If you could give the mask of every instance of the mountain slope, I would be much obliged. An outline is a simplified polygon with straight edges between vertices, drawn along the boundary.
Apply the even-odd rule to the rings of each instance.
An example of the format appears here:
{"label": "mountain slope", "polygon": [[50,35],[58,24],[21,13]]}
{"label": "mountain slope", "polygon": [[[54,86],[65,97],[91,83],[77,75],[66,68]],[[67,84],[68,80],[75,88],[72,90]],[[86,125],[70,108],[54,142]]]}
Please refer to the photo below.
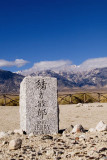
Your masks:
{"label": "mountain slope", "polygon": [[[62,72],[56,73],[53,71],[48,70],[46,71],[42,71],[30,74],[32,75],[30,76],[44,76],[53,77],[57,78],[58,82],[58,89],[59,91],[63,91],[84,90],[88,90],[92,89],[97,90],[95,89],[100,90],[107,89],[107,67],[105,68],[100,68],[85,72],[75,72],[77,73],[71,72],[73,73],[67,72]],[[25,76],[21,75],[7,71],[0,70],[0,93],[19,93],[20,84],[24,77]]]}
{"label": "mountain slope", "polygon": [[76,87],[90,89],[91,87],[94,88],[101,89],[99,88],[107,87],[107,67],[105,68],[100,68],[85,72],[71,73],[72,74],[68,73],[59,73],[64,77],[65,77],[72,83],[74,83],[74,81],[76,85],[75,85]]}
{"label": "mountain slope", "polygon": [[60,91],[64,89],[65,88],[71,88],[75,87],[75,83],[76,82],[72,83],[65,77],[59,74],[54,72],[55,71],[46,70],[48,71],[42,71],[31,74],[31,76],[42,76],[46,77],[44,76],[57,78],[58,84],[58,90],[60,90]]}
{"label": "mountain slope", "polygon": [[0,70],[0,93],[16,93],[14,94],[19,93],[20,84],[22,80],[24,77],[24,76],[16,74],[17,73],[13,73],[9,71]]}
{"label": "mountain slope", "polygon": [[92,89],[99,89],[99,90],[107,87],[107,66],[106,68],[102,68],[96,69],[90,71],[84,72],[75,72],[77,73],[71,72],[73,73],[67,72],[62,72],[56,73],[53,71],[42,71],[31,74],[31,76],[46,76],[53,77],[57,78],[58,82],[58,87],[59,91],[62,91],[66,89],[72,90],[73,89],[87,89],[85,90]]}

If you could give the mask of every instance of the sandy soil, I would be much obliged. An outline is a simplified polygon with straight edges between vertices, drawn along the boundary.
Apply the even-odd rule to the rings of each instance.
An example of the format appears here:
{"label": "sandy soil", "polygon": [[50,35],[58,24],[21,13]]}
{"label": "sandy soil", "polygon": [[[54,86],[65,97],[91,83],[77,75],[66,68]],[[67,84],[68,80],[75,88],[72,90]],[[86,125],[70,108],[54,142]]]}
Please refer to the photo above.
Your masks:
{"label": "sandy soil", "polygon": [[[76,105],[61,105],[60,108],[60,116],[59,114],[60,120],[60,128],[64,128],[69,127],[72,123],[72,125],[81,124],[82,124],[84,128],[88,129],[91,128],[95,128],[95,127],[98,123],[98,122],[102,120],[103,121],[107,124],[107,103],[101,103],[103,104],[99,103],[101,104],[97,103],[93,103],[95,104],[84,104],[84,105],[80,107],[76,107]],[[97,107],[99,106],[104,106],[102,107]]]}
{"label": "sandy soil", "polygon": [[[63,129],[69,127],[69,125],[82,124],[84,128],[88,129],[91,128],[95,128],[95,127],[101,119],[102,120],[107,124],[107,103],[100,104],[96,103],[92,104],[84,104],[83,106],[77,107],[75,106],[77,105],[60,105],[59,108],[60,112],[59,117],[60,120],[59,125],[60,129]],[[0,106],[0,131],[4,131],[13,130],[19,128],[20,128],[19,123],[19,107],[15,106]],[[104,107],[99,107],[97,106],[101,105]]]}

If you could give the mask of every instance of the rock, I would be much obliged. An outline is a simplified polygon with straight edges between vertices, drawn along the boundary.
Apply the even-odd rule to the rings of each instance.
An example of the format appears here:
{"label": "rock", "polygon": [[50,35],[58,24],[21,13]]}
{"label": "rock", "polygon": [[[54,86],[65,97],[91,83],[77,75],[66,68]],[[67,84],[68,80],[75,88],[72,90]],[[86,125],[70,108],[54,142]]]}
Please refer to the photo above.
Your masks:
{"label": "rock", "polygon": [[102,107],[104,106],[100,104],[96,107]]}
{"label": "rock", "polygon": [[46,155],[49,156],[53,156],[54,154],[54,150],[52,148],[51,150],[47,150]]}
{"label": "rock", "polygon": [[15,132],[11,131],[6,132],[10,135],[15,134],[13,133]]}
{"label": "rock", "polygon": [[97,125],[95,129],[98,131],[107,131],[107,125],[102,121],[100,121]]}
{"label": "rock", "polygon": [[98,152],[101,153],[99,152],[107,151],[107,147],[103,147],[101,148],[100,148]]}
{"label": "rock", "polygon": [[75,153],[73,152],[68,152],[66,156],[68,158],[69,158],[73,157]]}
{"label": "rock", "polygon": [[15,128],[14,133],[18,134],[23,135],[23,133],[22,129],[16,129]]}
{"label": "rock", "polygon": [[96,129],[92,128],[91,129],[90,127],[89,132],[96,132]]}
{"label": "rock", "polygon": [[21,129],[27,133],[27,134],[34,133],[34,135],[44,135],[58,133],[59,124],[58,121],[58,114],[57,95],[57,79],[52,77],[36,76],[29,76],[24,78],[20,86],[20,123]]}
{"label": "rock", "polygon": [[80,107],[84,105],[82,103],[78,103],[76,106],[76,107]]}
{"label": "rock", "polygon": [[4,132],[0,132],[0,138],[3,138],[7,136],[8,134]]}
{"label": "rock", "polygon": [[29,138],[34,136],[33,132],[32,134],[31,132],[28,136]]}
{"label": "rock", "polygon": [[39,156],[42,155],[41,151],[37,151],[39,152],[37,153]]}
{"label": "rock", "polygon": [[94,153],[93,149],[92,151],[87,152],[87,155],[90,156],[94,154]]}
{"label": "rock", "polygon": [[59,157],[56,157],[56,159],[54,160],[59,160],[63,158]]}
{"label": "rock", "polygon": [[22,140],[18,138],[18,139],[11,140],[9,143],[9,150],[15,150],[21,148],[22,142]]}
{"label": "rock", "polygon": [[79,138],[80,142],[81,140],[85,140],[86,138],[86,136],[84,135],[80,135]]}
{"label": "rock", "polygon": [[7,141],[3,141],[1,145],[1,147],[5,145],[5,144],[9,144],[8,143]]}
{"label": "rock", "polygon": [[48,135],[44,135],[41,139],[43,140],[50,139],[51,139],[52,141],[53,137]]}
{"label": "rock", "polygon": [[88,159],[96,159],[94,158],[98,159],[99,155],[99,154],[92,150],[92,151],[87,152],[87,154],[90,158]]}
{"label": "rock", "polygon": [[94,107],[94,105],[89,105],[86,107]]}
{"label": "rock", "polygon": [[80,125],[76,124],[78,125],[75,125],[71,133],[73,133],[84,132],[85,131],[82,125],[78,124]]}
{"label": "rock", "polygon": [[73,141],[73,139],[69,142],[72,144],[76,144],[76,140],[74,139]]}
{"label": "rock", "polygon": [[73,125],[70,125],[69,127],[65,129],[64,133],[70,133],[72,131],[73,127]]}

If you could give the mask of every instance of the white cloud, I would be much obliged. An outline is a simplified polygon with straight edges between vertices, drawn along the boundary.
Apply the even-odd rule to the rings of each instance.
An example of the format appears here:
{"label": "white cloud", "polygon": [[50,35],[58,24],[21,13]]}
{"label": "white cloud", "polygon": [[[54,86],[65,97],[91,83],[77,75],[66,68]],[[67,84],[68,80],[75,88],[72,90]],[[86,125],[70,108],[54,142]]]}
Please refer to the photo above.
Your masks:
{"label": "white cloud", "polygon": [[24,70],[20,72],[21,71],[16,72],[24,75],[28,75],[32,73],[36,73],[38,71],[52,70],[53,71],[58,73],[58,72],[62,71],[73,72],[71,71],[75,72],[88,71],[92,69],[99,68],[107,67],[107,57],[103,58],[101,58],[89,59],[83,62],[83,63],[78,66],[74,65],[72,65],[72,62],[68,60],[64,60],[52,61],[42,61],[38,63],[35,63],[32,68],[25,70]]}
{"label": "white cloud", "polygon": [[99,58],[89,59],[84,62],[79,66],[79,70],[82,71],[86,71],[97,68],[102,68],[107,67],[107,57],[103,57],[105,58]]}
{"label": "white cloud", "polygon": [[11,67],[12,66],[21,67],[28,63],[28,61],[21,59],[17,59],[14,61],[9,61],[1,59],[0,60],[0,67]]}
{"label": "white cloud", "polygon": [[[56,72],[59,72],[61,70],[65,70],[70,67],[71,69],[72,64],[71,66],[72,62],[68,60],[59,60],[57,61],[42,61],[38,63],[35,63],[32,68],[22,71],[22,74],[26,75],[37,72],[38,71],[52,70]],[[20,73],[19,71],[18,73]]]}
{"label": "white cloud", "polygon": [[67,60],[66,61],[64,60],[61,60],[57,61],[42,61],[38,63],[35,63],[33,67],[35,69],[40,70],[44,70],[56,68],[61,67],[67,65],[71,65],[72,62]]}

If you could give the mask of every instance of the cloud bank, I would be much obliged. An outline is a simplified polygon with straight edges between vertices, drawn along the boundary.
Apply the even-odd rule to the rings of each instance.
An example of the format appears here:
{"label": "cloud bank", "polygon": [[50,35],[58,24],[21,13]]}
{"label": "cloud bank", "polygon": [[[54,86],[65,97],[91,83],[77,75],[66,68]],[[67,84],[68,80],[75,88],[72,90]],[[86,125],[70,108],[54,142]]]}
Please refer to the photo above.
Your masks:
{"label": "cloud bank", "polygon": [[59,60],[57,61],[42,61],[38,63],[34,63],[33,67],[29,69],[21,71],[21,72],[20,71],[16,73],[23,73],[21,74],[28,75],[32,73],[37,73],[35,72],[40,71],[51,70],[57,72],[64,70],[62,71],[71,70],[72,66],[73,66],[71,61],[67,60]]}
{"label": "cloud bank", "polygon": [[87,70],[85,71],[97,68],[102,68],[107,67],[107,57],[103,57],[105,58],[101,58],[89,59],[82,63],[79,67],[81,71],[84,71]]}
{"label": "cloud bank", "polygon": [[39,71],[51,70],[58,73],[59,72],[77,72],[88,71],[96,68],[100,68],[107,67],[107,57],[103,57],[105,58],[99,58],[89,59],[85,61],[81,64],[77,66],[78,65],[73,65],[71,61],[67,60],[50,61],[42,61],[38,63],[35,63],[32,68],[25,70],[17,72],[18,73],[25,75],[27,75],[38,72]]}
{"label": "cloud bank", "polygon": [[0,67],[11,67],[12,66],[21,67],[28,63],[28,61],[21,59],[17,59],[14,61],[9,61],[1,59],[0,60]]}

